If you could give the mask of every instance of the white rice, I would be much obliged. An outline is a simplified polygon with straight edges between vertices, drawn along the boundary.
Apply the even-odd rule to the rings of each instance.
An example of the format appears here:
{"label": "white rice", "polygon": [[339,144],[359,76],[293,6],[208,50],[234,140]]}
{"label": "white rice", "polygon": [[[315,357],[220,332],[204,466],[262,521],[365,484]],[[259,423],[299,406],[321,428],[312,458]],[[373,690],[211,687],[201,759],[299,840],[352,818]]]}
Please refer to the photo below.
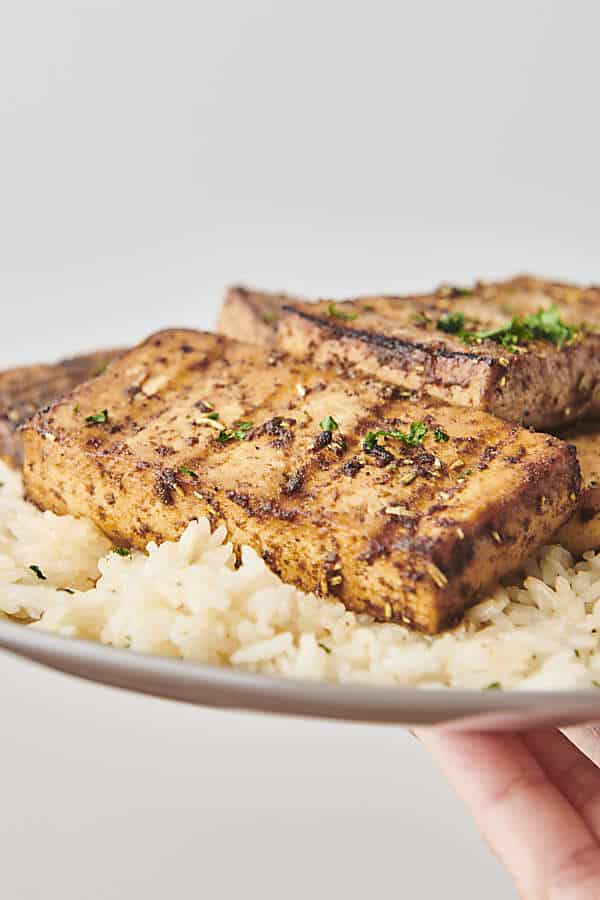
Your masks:
{"label": "white rice", "polygon": [[347,612],[339,602],[308,595],[282,583],[250,548],[243,549],[242,564],[237,570],[223,527],[211,534],[207,520],[191,523],[178,543],[150,544],[147,552],[122,557],[112,552],[109,541],[89,522],[41,512],[23,500],[19,475],[0,465],[0,614],[23,619],[29,627],[102,642],[113,646],[275,675],[324,680],[424,687],[581,688],[600,685],[600,556],[590,552],[577,564],[563,547],[548,547],[526,566],[527,576],[521,585],[501,589],[472,609],[458,629],[432,638],[417,634],[400,625],[374,623],[369,617]]}

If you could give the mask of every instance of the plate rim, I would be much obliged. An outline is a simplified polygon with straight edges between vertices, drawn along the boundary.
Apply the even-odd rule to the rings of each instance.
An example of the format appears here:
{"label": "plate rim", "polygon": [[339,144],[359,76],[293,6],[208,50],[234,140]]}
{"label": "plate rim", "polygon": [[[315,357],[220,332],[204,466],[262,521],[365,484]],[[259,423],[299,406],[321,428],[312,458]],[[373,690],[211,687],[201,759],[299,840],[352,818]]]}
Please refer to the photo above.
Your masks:
{"label": "plate rim", "polygon": [[1,621],[0,626],[0,649],[63,673],[107,686],[203,706],[324,719],[403,725],[435,725],[457,728],[492,729],[518,727],[518,723],[565,725],[600,720],[600,690],[596,688],[556,690],[533,690],[516,688],[504,691],[491,691],[463,688],[426,688],[317,681],[253,673],[244,670],[123,649],[93,641],[28,628],[15,622]]}

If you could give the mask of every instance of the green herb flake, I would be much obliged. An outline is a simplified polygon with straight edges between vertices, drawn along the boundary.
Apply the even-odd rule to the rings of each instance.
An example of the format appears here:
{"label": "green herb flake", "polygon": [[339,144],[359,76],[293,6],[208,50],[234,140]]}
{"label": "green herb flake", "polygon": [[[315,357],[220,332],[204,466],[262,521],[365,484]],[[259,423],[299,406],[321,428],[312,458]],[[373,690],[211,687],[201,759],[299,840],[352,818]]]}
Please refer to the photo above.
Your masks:
{"label": "green herb flake", "polygon": [[335,318],[346,320],[353,320],[357,318],[358,313],[354,313],[348,312],[339,308],[339,305],[335,302],[330,302],[327,308],[327,312],[330,317]]}
{"label": "green herb flake", "polygon": [[99,413],[87,416],[85,420],[87,425],[104,424],[108,422],[109,416],[108,411],[109,410],[105,409]]}
{"label": "green herb flake", "polygon": [[79,404],[76,404],[73,409],[73,411],[74,415],[78,415],[80,411],[80,408]]}
{"label": "green herb flake", "polygon": [[204,417],[205,418],[216,421],[220,418],[220,416],[219,412],[213,411],[215,412],[206,413]]}
{"label": "green herb flake", "polygon": [[43,580],[47,580],[46,576],[38,565],[33,564],[29,566],[30,570],[35,573],[38,579]]}
{"label": "green herb flake", "polygon": [[500,682],[496,681],[491,683],[484,688],[486,690],[498,690],[502,689],[502,686]]}
{"label": "green herb flake", "polygon": [[540,340],[556,344],[560,348],[577,334],[578,328],[566,324],[562,321],[557,307],[554,305],[545,310],[541,308],[537,313],[528,315],[524,317],[515,316],[506,327],[486,332],[480,332],[478,337],[491,339],[508,347],[531,341]]}
{"label": "green herb flake", "polygon": [[253,423],[249,421],[238,422],[232,429],[222,429],[217,436],[216,441],[222,444],[227,443],[232,440],[244,441],[249,437],[249,433],[253,427]]}
{"label": "green herb flake", "polygon": [[369,431],[363,440],[363,446],[366,451],[373,450],[378,444],[378,437],[386,437],[398,440],[409,446],[420,446],[428,430],[424,422],[412,422],[408,431],[379,429],[375,431]]}
{"label": "green herb flake", "polygon": [[465,317],[463,313],[459,312],[449,312],[442,315],[437,321],[436,325],[437,329],[449,334],[461,335],[465,329]]}
{"label": "green herb flake", "polygon": [[121,557],[131,557],[131,549],[124,547],[113,547],[112,552]]}
{"label": "green herb flake", "polygon": [[435,441],[438,443],[443,442],[449,442],[449,435],[439,427],[436,427],[433,432]]}
{"label": "green herb flake", "polygon": [[322,650],[328,654],[332,654],[332,649],[324,644],[319,642],[318,645]]}
{"label": "green herb flake", "polygon": [[596,680],[592,680],[592,685],[596,688],[600,688],[600,682],[599,682]]}
{"label": "green herb flake", "polygon": [[191,470],[187,466],[183,465],[180,468],[180,473],[193,479],[196,480],[199,478],[198,474]]}
{"label": "green herb flake", "polygon": [[581,656],[579,649],[574,649],[574,655],[579,659]]}
{"label": "green herb flake", "polygon": [[338,430],[339,426],[335,419],[328,414],[319,424],[322,431],[329,432],[333,432]]}
{"label": "green herb flake", "polygon": [[456,336],[467,345],[489,340],[499,344],[506,349],[514,352],[516,347],[534,341],[544,341],[555,344],[560,348],[575,337],[580,328],[567,324],[561,319],[558,308],[554,305],[547,309],[541,309],[536,313],[525,316],[515,316],[506,324],[497,328],[482,330],[467,328],[464,314],[460,312],[447,312],[438,319],[436,327],[440,330]]}

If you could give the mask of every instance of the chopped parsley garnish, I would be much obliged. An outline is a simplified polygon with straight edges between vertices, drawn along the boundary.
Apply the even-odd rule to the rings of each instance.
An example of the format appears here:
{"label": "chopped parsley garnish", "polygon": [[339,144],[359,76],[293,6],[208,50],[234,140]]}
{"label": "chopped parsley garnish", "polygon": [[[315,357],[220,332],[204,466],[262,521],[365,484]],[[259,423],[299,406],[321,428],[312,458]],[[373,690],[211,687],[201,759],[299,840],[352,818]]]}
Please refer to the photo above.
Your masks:
{"label": "chopped parsley garnish", "polygon": [[599,682],[596,680],[592,680],[592,685],[596,688],[600,688],[600,682]]}
{"label": "chopped parsley garnish", "polygon": [[46,576],[45,575],[39,566],[34,564],[29,566],[30,570],[33,571],[40,580],[47,580]]}
{"label": "chopped parsley garnish", "polygon": [[487,331],[479,332],[477,336],[482,339],[491,339],[509,349],[519,344],[537,340],[541,340],[556,344],[560,348],[567,341],[571,340],[579,330],[575,327],[565,324],[561,318],[557,307],[554,305],[547,310],[540,309],[536,314],[530,314],[524,317],[515,316],[508,325]]}
{"label": "chopped parsley garnish", "polygon": [[124,547],[113,547],[112,552],[119,556],[124,557],[131,557],[131,549]]}
{"label": "chopped parsley garnish", "polygon": [[378,445],[378,437],[389,437],[400,441],[410,446],[419,446],[427,433],[427,426],[422,422],[414,422],[410,425],[408,433],[399,430],[391,429],[393,430],[380,429],[368,432],[363,440],[363,448],[368,451],[374,450]]}
{"label": "chopped parsley garnish", "polygon": [[85,422],[89,425],[100,424],[104,424],[108,422],[109,415],[107,409],[106,409],[96,414],[91,415],[86,417]]}
{"label": "chopped parsley garnish", "polygon": [[183,465],[180,468],[181,474],[185,475],[195,480],[199,478],[198,474],[191,470],[187,466]]}
{"label": "chopped parsley garnish", "polygon": [[247,439],[253,426],[252,422],[243,421],[238,423],[231,429],[223,428],[218,434],[216,439],[218,443],[226,443],[232,440],[237,440],[242,441]]}
{"label": "chopped parsley garnish", "polygon": [[433,432],[435,441],[439,443],[442,442],[449,442],[449,435],[439,427],[436,427]]}
{"label": "chopped parsley garnish", "polygon": [[491,340],[509,350],[513,350],[518,346],[533,341],[544,341],[556,344],[560,349],[565,342],[572,340],[579,330],[576,326],[568,325],[561,319],[558,309],[555,305],[547,309],[541,309],[536,313],[524,317],[514,316],[506,325],[486,330],[478,330],[466,327],[465,315],[460,312],[451,312],[443,314],[436,324],[437,329],[456,336],[464,343],[469,345],[486,340]]}
{"label": "chopped parsley garnish", "polygon": [[73,413],[76,415],[78,415],[80,411],[80,407],[79,404],[76,404],[73,409]]}
{"label": "chopped parsley garnish", "polygon": [[331,648],[322,643],[319,642],[318,645],[322,650],[328,654],[331,654],[332,652]]}
{"label": "chopped parsley garnish", "polygon": [[219,412],[213,411],[215,412],[210,412],[205,414],[204,417],[208,419],[213,420],[215,421],[219,419],[220,415]]}
{"label": "chopped parsley garnish", "polygon": [[502,686],[500,682],[496,681],[491,683],[485,687],[485,690],[495,690],[502,689]]}
{"label": "chopped parsley garnish", "polygon": [[329,415],[328,415],[319,423],[322,430],[326,432],[333,432],[339,429],[339,426],[335,419]]}
{"label": "chopped parsley garnish", "polygon": [[465,317],[463,313],[459,312],[449,312],[442,315],[438,320],[436,324],[437,329],[449,334],[453,334],[461,336],[465,330]]}
{"label": "chopped parsley garnish", "polygon": [[348,312],[339,308],[338,304],[335,302],[331,302],[328,304],[327,311],[329,316],[335,318],[347,320],[352,320],[357,318],[358,314],[354,313]]}

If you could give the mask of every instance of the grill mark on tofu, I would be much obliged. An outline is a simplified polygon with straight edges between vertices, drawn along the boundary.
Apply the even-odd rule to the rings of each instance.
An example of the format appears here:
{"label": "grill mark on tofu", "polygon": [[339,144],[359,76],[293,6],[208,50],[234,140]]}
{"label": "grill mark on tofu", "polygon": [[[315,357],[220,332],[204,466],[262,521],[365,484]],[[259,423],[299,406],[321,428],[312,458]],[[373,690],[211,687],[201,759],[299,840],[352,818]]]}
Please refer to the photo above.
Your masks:
{"label": "grill mark on tofu", "polygon": [[[331,318],[326,304],[300,304],[284,307],[278,333],[282,348],[321,365],[373,374],[393,383],[405,384],[414,389],[425,389],[444,400],[466,406],[474,406],[491,412],[502,418],[540,428],[554,427],[579,417],[600,414],[600,335],[582,331],[561,347],[550,342],[536,341],[523,346],[523,352],[510,352],[492,340],[484,340],[479,344],[465,346],[456,335],[446,334],[434,326],[447,307],[440,305],[427,329],[419,328],[412,320],[423,303],[412,298],[398,298],[393,304],[389,298],[373,298],[368,313],[364,313],[358,300],[338,304],[339,314],[355,315],[356,321]],[[485,328],[509,321],[505,315],[492,307],[492,314],[478,327]],[[581,392],[582,379],[588,384],[586,391]]]}
{"label": "grill mark on tofu", "polygon": [[[448,401],[487,410],[502,418],[544,429],[560,427],[573,420],[600,416],[600,334],[588,333],[560,348],[549,342],[534,342],[526,346],[526,352],[513,354],[489,339],[467,348],[457,336],[436,330],[435,323],[446,312],[463,312],[476,330],[504,325],[515,315],[527,315],[556,304],[563,319],[570,324],[590,323],[597,327],[600,323],[600,287],[584,288],[523,276],[508,281],[486,284],[480,282],[467,290],[443,286],[435,294],[399,297],[388,296],[364,297],[339,303],[288,301],[278,294],[277,335],[274,329],[265,336],[245,325],[254,340],[279,346],[301,357],[311,357],[317,365],[358,369],[386,380],[426,390]],[[249,291],[246,312],[250,318],[259,316],[262,295]],[[223,328],[231,329],[233,315],[226,304],[220,321]],[[263,295],[265,307],[273,303],[273,295]],[[417,320],[425,315],[429,318],[426,327]]]}
{"label": "grill mark on tofu", "polygon": [[[462,409],[348,372],[344,378],[281,354],[275,362],[267,350],[193,331],[170,331],[153,337],[112,366],[109,372],[34,418],[24,431],[27,453],[24,475],[28,494],[41,507],[91,517],[113,539],[143,548],[148,541],[178,538],[191,519],[207,514],[213,527],[224,522],[235,547],[249,543],[282,578],[304,589],[339,598],[350,610],[370,613],[384,621],[406,622],[431,634],[451,623],[501,575],[519,566],[532,549],[546,541],[577,505],[579,466],[565,443],[506,424],[478,410]],[[421,445],[410,446],[395,438],[377,437],[381,448],[393,458],[382,469],[362,446],[366,431],[395,428],[405,432],[417,421],[428,426]],[[150,377],[165,376],[156,393],[135,403],[127,396],[128,370],[146,366]],[[240,420],[253,424],[222,444],[217,429],[194,422],[200,412],[218,412],[219,423],[231,430]],[[108,422],[85,426],[83,416],[107,408]],[[315,440],[331,427],[331,440],[315,451]],[[530,522],[523,534],[512,532],[516,520]],[[433,432],[438,425],[450,438],[436,443]],[[190,366],[202,358],[207,362],[190,373]],[[337,426],[322,426],[329,416]],[[82,414],[73,416],[74,401]],[[352,478],[345,473],[352,462]]]}

